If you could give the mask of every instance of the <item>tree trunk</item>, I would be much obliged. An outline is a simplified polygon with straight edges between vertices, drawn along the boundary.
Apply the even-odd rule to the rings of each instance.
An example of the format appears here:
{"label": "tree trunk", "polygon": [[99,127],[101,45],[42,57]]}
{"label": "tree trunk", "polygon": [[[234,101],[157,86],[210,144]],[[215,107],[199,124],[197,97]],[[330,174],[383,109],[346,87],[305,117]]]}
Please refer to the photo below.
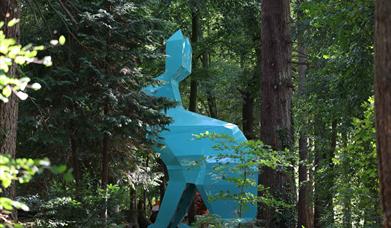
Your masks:
{"label": "tree trunk", "polygon": [[[16,96],[12,95],[8,102],[9,103],[4,103],[0,102],[0,129],[1,133],[0,144],[0,154],[7,154],[11,156],[11,157],[15,157],[16,151],[17,124],[18,114],[18,101]],[[10,75],[15,72],[9,71]]]}
{"label": "tree trunk", "polygon": [[[107,189],[107,185],[109,181],[109,165],[110,161],[109,156],[109,149],[110,137],[109,133],[105,132],[105,130],[108,131],[108,129],[103,129],[103,133],[101,153],[102,157],[101,164],[101,186],[103,189]],[[111,43],[112,33],[110,29],[107,35],[105,46],[106,45],[106,54],[105,58],[106,62],[105,71],[106,77],[109,77],[113,75],[114,70],[110,64],[110,60],[109,56],[111,55]],[[110,107],[109,98],[106,97],[105,101],[102,108],[103,110],[103,121],[110,113]],[[107,12],[111,12],[113,8],[112,3],[113,2],[108,1],[106,7]],[[105,217],[107,220],[107,204],[105,208],[106,210]]]}
{"label": "tree trunk", "polygon": [[[200,10],[194,5],[198,3],[193,3],[193,6],[191,6],[192,15],[192,30],[191,41],[194,46],[199,40],[200,35],[201,31],[200,24]],[[196,80],[191,76],[190,90],[189,105],[189,111],[196,112],[197,110],[197,90],[198,84]],[[193,60],[192,64],[193,70],[194,72],[197,68],[197,63],[198,59],[195,52],[193,52]]]}
{"label": "tree trunk", "polygon": [[337,132],[337,122],[334,120],[331,125],[331,133],[324,121],[319,115],[315,119],[315,136],[316,140],[315,145],[315,184],[314,203],[315,207],[314,214],[314,227],[319,228],[333,225],[334,223],[333,193],[334,189],[334,185],[333,160],[336,148]]}
{"label": "tree trunk", "polygon": [[[0,154],[8,154],[14,157],[16,152],[16,139],[17,131],[18,109],[18,101],[16,96],[13,93],[10,98],[8,103],[4,103],[0,102],[0,129],[1,133],[0,137]],[[7,22],[14,18],[19,18],[19,11],[18,4],[16,0],[2,0],[0,3],[0,21],[5,22],[5,27],[4,25],[3,30],[7,38],[13,38],[19,41],[20,35],[20,31],[18,23],[12,27],[7,27]],[[10,67],[8,74],[9,77],[17,77],[16,70],[16,66],[15,64]]]}
{"label": "tree trunk", "polygon": [[71,157],[73,173],[75,179],[76,185],[76,187],[80,186],[80,182],[81,176],[79,166],[79,159],[77,149],[77,142],[76,137],[77,139],[76,132],[73,121],[71,121],[70,127],[70,131],[69,140],[71,152]]}
{"label": "tree trunk", "polygon": [[255,138],[254,133],[254,114],[253,116],[254,110],[254,97],[252,93],[246,90],[247,91],[241,91],[242,99],[243,99],[242,112],[242,124],[243,132],[247,139],[253,139]]}
{"label": "tree trunk", "polygon": [[[260,47],[256,47],[256,65],[254,69],[254,72],[251,78],[247,81],[244,89],[239,89],[242,99],[242,126],[243,132],[247,139],[255,139],[254,124],[254,106],[256,94],[254,94],[255,89],[254,88],[261,73],[259,72],[261,68],[260,65],[262,64],[261,59],[261,52]],[[243,54],[240,58],[240,66],[245,74],[244,65],[244,57]],[[245,78],[245,75],[241,76]]]}
{"label": "tree trunk", "polygon": [[[217,109],[216,99],[211,90],[211,87],[210,87],[206,89],[207,100],[208,104],[209,113],[212,118],[218,118]],[[203,68],[206,73],[208,74],[206,76],[209,80],[210,74],[209,76],[208,71],[210,63],[210,57],[208,52],[205,52],[203,55],[202,62]]]}
{"label": "tree trunk", "polygon": [[387,0],[376,0],[375,45],[375,99],[376,121],[377,152],[378,154],[378,166],[380,182],[381,196],[381,200],[384,213],[384,227],[391,228],[391,63],[391,31],[390,27],[391,21],[391,1]]}
{"label": "tree trunk", "polygon": [[196,112],[197,110],[197,103],[198,83],[195,79],[191,78],[190,89],[189,106],[189,111]]}
{"label": "tree trunk", "polygon": [[130,208],[128,220],[129,224],[128,226],[132,228],[140,228],[140,226],[138,220],[139,212],[137,202],[137,193],[135,189],[132,188],[131,187],[129,192],[130,194],[130,203],[129,208]]}
{"label": "tree trunk", "polygon": [[[18,100],[16,96],[12,94],[7,103],[0,102],[0,154],[6,154],[15,157],[16,151],[17,124],[18,118]],[[7,22],[14,18],[19,18],[20,15],[18,1],[16,0],[0,0],[0,21],[6,22],[3,28],[4,33],[7,38],[14,38],[18,43],[20,38],[20,28],[18,23],[12,27],[7,27]],[[15,185],[10,185],[12,186],[5,191],[5,195],[13,199],[15,195]],[[16,68],[14,63],[10,68],[8,75],[10,77],[17,77]],[[16,214],[13,215],[16,217]]]}
{"label": "tree trunk", "polygon": [[[343,208],[342,211],[343,215],[342,222],[342,227],[345,228],[352,228],[352,195],[350,192],[350,187],[349,185],[343,194],[342,203]],[[350,169],[351,165],[349,161],[346,159],[344,159],[342,164],[343,170],[342,178],[343,183],[347,184],[350,182],[351,178],[351,174]],[[342,134],[342,148],[346,148],[348,144],[348,136],[346,132]]]}
{"label": "tree trunk", "polygon": [[207,98],[209,111],[210,117],[214,118],[218,118],[217,106],[216,102],[216,98],[210,90],[209,89],[205,92],[207,93]]}
{"label": "tree trunk", "polygon": [[[109,176],[109,136],[105,133],[103,133],[102,147],[102,151],[101,170],[101,188],[107,191],[107,188]],[[104,227],[107,227],[108,217],[108,203],[106,198],[105,202],[104,209],[102,216],[102,218],[104,218],[105,223]],[[105,109],[104,115],[107,115],[106,108]]]}
{"label": "tree trunk", "polygon": [[324,174],[319,172],[323,169],[322,168],[324,160],[324,150],[325,145],[324,141],[326,129],[324,122],[320,116],[315,116],[314,124],[315,146],[314,144],[315,152],[314,150],[315,155],[314,162],[315,172],[314,207],[314,227],[318,228],[322,227],[322,220],[326,210],[325,207],[325,201],[323,197],[324,195],[323,191],[326,191],[325,186]]}
{"label": "tree trunk", "polygon": [[109,147],[109,136],[105,134],[103,137],[102,146],[102,161],[101,180],[101,185],[103,189],[106,189],[108,183],[109,175],[109,151],[108,153]]}
{"label": "tree trunk", "polygon": [[352,219],[351,214],[352,216],[351,205],[351,197],[346,194],[345,193],[343,200],[343,228],[352,228]]}
{"label": "tree trunk", "polygon": [[[307,131],[307,123],[306,116],[303,116],[301,120],[302,120],[302,125],[299,134],[299,188],[298,211],[298,228],[305,227],[313,227],[312,214],[313,209],[311,202],[312,189],[307,166],[309,163],[309,155]],[[298,91],[301,102],[305,102],[306,98],[305,85],[306,81],[306,77],[307,65],[303,64],[298,65],[299,82],[299,86]],[[304,41],[303,36],[305,28],[301,29],[302,26],[298,25],[298,49],[299,55],[298,62],[303,63],[307,62],[306,55],[306,49],[304,45]],[[303,14],[301,8],[302,0],[297,2],[299,9],[297,13],[297,20],[300,21]]]}
{"label": "tree trunk", "polygon": [[299,143],[299,183],[299,189],[298,212],[298,228],[305,227],[312,227],[313,222],[312,221],[312,217],[311,194],[311,184],[309,179],[309,175],[307,167],[308,161],[308,139],[306,135],[302,132],[300,132]]}
{"label": "tree trunk", "polygon": [[[291,110],[292,89],[291,66],[290,67],[291,55],[291,44],[289,24],[290,12],[290,4],[289,0],[263,0],[262,5],[262,52],[261,101],[261,139],[264,143],[269,145],[275,150],[282,151],[286,149],[291,149],[292,143],[292,133]],[[290,204],[295,202],[295,189],[292,169],[280,170],[273,170],[269,168],[261,167],[260,182],[264,187],[270,188],[271,195]],[[261,204],[260,207],[261,211],[260,216],[266,227],[294,227],[296,223],[295,220],[295,208],[283,208],[277,212],[274,208]]]}
{"label": "tree trunk", "polygon": [[73,173],[76,184],[76,190],[77,188],[76,196],[79,197],[80,197],[81,192],[80,185],[81,177],[79,165],[79,160],[78,156],[77,147],[76,137],[74,134],[74,132],[72,132],[70,136],[70,141],[71,157]]}
{"label": "tree trunk", "polygon": [[329,177],[328,197],[327,202],[328,200],[328,210],[330,214],[330,222],[329,226],[334,224],[334,203],[333,203],[335,187],[335,179],[334,164],[333,159],[334,161],[336,151],[338,136],[337,126],[338,122],[334,119],[331,124],[331,136],[330,141],[331,139],[330,145],[330,149],[328,159],[328,167],[327,167],[329,171],[328,175]]}

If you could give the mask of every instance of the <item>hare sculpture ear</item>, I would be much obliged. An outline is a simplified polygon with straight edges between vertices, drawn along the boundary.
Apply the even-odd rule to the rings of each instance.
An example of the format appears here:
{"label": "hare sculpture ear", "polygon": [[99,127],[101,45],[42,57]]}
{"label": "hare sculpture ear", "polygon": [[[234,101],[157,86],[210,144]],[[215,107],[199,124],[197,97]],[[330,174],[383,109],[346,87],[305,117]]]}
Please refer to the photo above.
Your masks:
{"label": "hare sculpture ear", "polygon": [[160,78],[161,80],[170,81],[174,81],[179,82],[185,79],[191,73],[192,55],[192,49],[188,38],[187,38],[182,34],[181,30],[179,30],[169,38],[166,43],[166,59],[165,70],[164,74]]}

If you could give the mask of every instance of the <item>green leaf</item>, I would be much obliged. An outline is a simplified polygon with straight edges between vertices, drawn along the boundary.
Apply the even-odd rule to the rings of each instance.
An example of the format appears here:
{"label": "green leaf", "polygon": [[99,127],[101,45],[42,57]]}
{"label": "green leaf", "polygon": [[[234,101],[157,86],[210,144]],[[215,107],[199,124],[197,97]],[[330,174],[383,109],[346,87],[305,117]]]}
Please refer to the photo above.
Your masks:
{"label": "green leaf", "polygon": [[74,178],[71,170],[68,170],[64,175],[64,179],[66,182],[70,182],[74,180]]}
{"label": "green leaf", "polygon": [[12,93],[12,90],[10,86],[7,86],[3,88],[2,93],[5,97],[9,97]]}
{"label": "green leaf", "polygon": [[15,18],[11,20],[10,20],[7,25],[8,27],[12,27],[20,21],[20,20]]}
{"label": "green leaf", "polygon": [[1,94],[0,95],[0,100],[5,103],[6,103],[10,100],[9,99],[5,97]]}
{"label": "green leaf", "polygon": [[59,165],[52,167],[52,169],[51,169],[53,173],[58,174],[64,173],[67,169],[67,166],[65,165]]}
{"label": "green leaf", "polygon": [[38,46],[35,46],[34,49],[36,51],[41,51],[45,49],[46,48],[42,45]]}
{"label": "green leaf", "polygon": [[43,59],[43,64],[48,67],[51,66],[52,66],[53,63],[52,62],[51,56],[45,56]]}
{"label": "green leaf", "polygon": [[43,159],[39,161],[39,165],[46,167],[49,167],[50,165],[50,161],[47,159]]}
{"label": "green leaf", "polygon": [[59,38],[59,43],[60,45],[64,45],[66,41],[66,40],[65,36],[61,35]]}
{"label": "green leaf", "polygon": [[24,100],[26,100],[28,98],[28,94],[20,91],[16,92],[16,94],[17,95],[19,99]]}
{"label": "green leaf", "polygon": [[41,89],[41,85],[38,83],[33,83],[31,86],[31,87],[33,90],[37,90]]}

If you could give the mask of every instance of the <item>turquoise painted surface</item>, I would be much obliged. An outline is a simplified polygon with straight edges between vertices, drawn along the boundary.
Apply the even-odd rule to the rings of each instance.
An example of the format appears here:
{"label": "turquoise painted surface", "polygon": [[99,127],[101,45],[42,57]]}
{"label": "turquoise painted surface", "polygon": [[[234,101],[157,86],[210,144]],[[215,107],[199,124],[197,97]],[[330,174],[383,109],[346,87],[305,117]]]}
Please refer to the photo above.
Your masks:
{"label": "turquoise painted surface", "polygon": [[[151,86],[144,88],[144,92],[152,96],[165,97],[178,102],[177,106],[166,111],[167,115],[173,119],[167,130],[161,133],[163,148],[155,148],[155,152],[159,153],[168,170],[169,180],[156,222],[156,223],[148,227],[158,228],[177,227],[187,212],[195,193],[199,191],[210,213],[215,214],[225,219],[238,218],[238,203],[231,200],[210,200],[210,197],[222,192],[238,193],[239,189],[233,184],[223,180],[223,176],[234,176],[236,174],[215,172],[213,168],[222,162],[212,158],[223,152],[212,149],[215,142],[209,139],[195,139],[193,134],[199,134],[207,131],[232,136],[239,142],[247,141],[245,137],[236,125],[188,111],[183,108],[179,88],[179,83],[191,74],[191,67],[192,49],[188,38],[184,37],[180,29],[166,41],[166,59],[165,72],[156,78],[162,84],[158,86]],[[256,214],[256,206],[247,204],[247,208],[242,214],[242,219],[253,220]],[[244,191],[256,194],[256,187],[249,187]],[[230,165],[235,165],[235,161],[227,159]],[[224,151],[223,154],[232,154],[232,151]],[[257,174],[250,177],[257,181]]]}

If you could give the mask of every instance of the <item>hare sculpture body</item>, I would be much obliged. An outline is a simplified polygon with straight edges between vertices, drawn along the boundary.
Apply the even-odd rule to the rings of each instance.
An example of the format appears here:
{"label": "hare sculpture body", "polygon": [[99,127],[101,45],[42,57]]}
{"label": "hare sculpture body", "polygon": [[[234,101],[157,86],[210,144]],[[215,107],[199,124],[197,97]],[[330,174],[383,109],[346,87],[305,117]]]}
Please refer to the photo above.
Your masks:
{"label": "hare sculpture body", "polygon": [[[223,174],[215,171],[214,167],[219,163],[218,159],[212,159],[219,153],[212,148],[216,143],[209,138],[195,139],[193,135],[203,133],[207,131],[230,136],[239,142],[247,141],[245,137],[236,125],[188,111],[182,105],[179,89],[179,83],[191,73],[191,64],[192,52],[190,43],[188,38],[184,37],[181,31],[177,31],[166,41],[166,59],[165,72],[155,79],[160,81],[160,86],[151,86],[144,88],[144,92],[153,96],[164,97],[177,102],[177,106],[166,110],[166,115],[172,118],[172,122],[166,129],[160,133],[162,147],[156,148],[155,152],[159,154],[167,168],[169,177],[168,185],[155,223],[148,227],[153,228],[176,228],[184,218],[197,190],[202,198],[210,213],[219,216],[223,219],[241,218],[245,220],[255,219],[256,209],[255,205],[247,205],[242,214],[238,215],[239,202],[228,199],[222,199],[210,200],[211,197],[222,192],[233,194],[238,193],[240,189],[232,183],[224,180],[224,175],[236,175],[227,173]],[[256,195],[257,187],[249,187],[244,190]],[[234,161],[229,162],[225,165],[235,165]],[[250,177],[257,181],[256,174]],[[233,151],[223,151],[228,155]]]}

